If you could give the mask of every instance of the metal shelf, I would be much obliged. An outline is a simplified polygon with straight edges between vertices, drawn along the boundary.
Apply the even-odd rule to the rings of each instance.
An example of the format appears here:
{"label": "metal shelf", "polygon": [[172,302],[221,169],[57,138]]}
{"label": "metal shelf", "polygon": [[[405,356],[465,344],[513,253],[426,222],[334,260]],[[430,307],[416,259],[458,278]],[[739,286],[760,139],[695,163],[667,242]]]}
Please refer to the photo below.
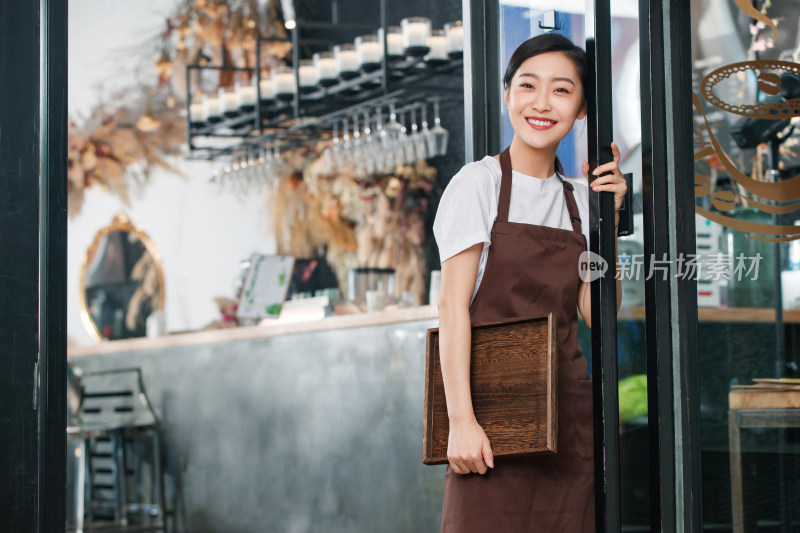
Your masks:
{"label": "metal shelf", "polygon": [[[426,63],[423,58],[403,58],[392,61],[384,54],[380,69],[304,94],[299,91],[292,100],[276,102],[266,106],[260,106],[261,42],[288,40],[258,37],[256,48],[256,68],[246,69],[232,67],[191,65],[186,67],[187,103],[187,136],[190,153],[188,158],[209,160],[233,155],[276,142],[284,149],[324,138],[334,122],[368,108],[384,107],[393,104],[400,110],[406,110],[411,103],[438,100],[444,105],[460,99],[442,98],[448,94],[463,95],[463,59],[459,57],[435,66]],[[189,105],[191,92],[190,71],[200,69],[247,71],[254,73],[257,103],[253,111],[226,118],[217,123],[193,128],[190,122]],[[336,42],[301,37],[302,30],[321,30],[350,33],[373,31],[378,28],[317,22],[298,21],[297,26],[291,31],[292,61],[296,83],[299,89],[299,51],[304,44],[332,45]],[[381,27],[386,28],[386,0],[381,0]],[[240,140],[221,146],[222,139]],[[445,79],[458,77],[458,83],[446,83]],[[197,144],[197,138],[207,138],[206,144]],[[384,32],[384,51],[388,49]]]}

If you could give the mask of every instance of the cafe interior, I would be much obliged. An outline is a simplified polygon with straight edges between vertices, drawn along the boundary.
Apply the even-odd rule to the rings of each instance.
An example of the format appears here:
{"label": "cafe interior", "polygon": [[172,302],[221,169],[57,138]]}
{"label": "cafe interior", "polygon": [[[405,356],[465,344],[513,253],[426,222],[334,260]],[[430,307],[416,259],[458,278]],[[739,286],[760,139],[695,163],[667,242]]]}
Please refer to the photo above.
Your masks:
{"label": "cafe interior", "polygon": [[[421,463],[427,330],[437,327],[441,268],[432,226],[441,193],[460,168],[477,156],[467,112],[480,81],[469,76],[470,55],[465,0],[70,0],[68,33],[67,338],[68,353],[67,524],[68,531],[144,530],[200,532],[324,532],[435,531],[440,525],[444,467]],[[800,307],[800,246],[786,242],[776,262],[773,245],[697,215],[697,249],[711,252],[762,254],[762,279],[749,284],[729,279],[698,280],[698,347],[704,520],[710,531],[742,531],[741,507],[754,531],[791,531],[800,523],[796,426],[769,425],[739,426],[728,393],[759,378],[797,379]],[[645,279],[625,279],[617,332],[620,411],[620,505],[625,531],[651,531],[650,430],[648,419]],[[618,240],[621,257],[643,254],[643,163],[638,2],[622,1],[612,7],[615,140],[625,155],[620,167],[630,175],[631,232]],[[770,28],[740,14],[733,0],[692,1],[693,84],[697,92],[704,75],[723,64],[771,54],[796,63],[798,51],[785,41],[768,47]],[[583,2],[487,1],[500,15],[499,54],[487,79],[499,83],[511,50],[536,32],[560,30],[580,44],[585,42]],[[698,206],[744,220],[768,223],[718,158],[708,151],[696,156]],[[705,117],[739,167],[766,181],[766,149],[734,144],[730,130],[735,118],[705,103],[695,109],[697,124]],[[580,160],[588,158],[586,124],[579,123],[569,138],[565,171],[578,176]],[[797,14],[776,0],[777,17],[787,20],[776,34],[797,41]],[[755,86],[743,76],[726,81],[724,94],[756,99]],[[784,170],[797,169],[793,129],[782,153]],[[578,338],[591,365],[592,333],[581,323]],[[511,131],[500,110],[493,127],[507,144]],[[796,224],[790,213],[781,224]]]}

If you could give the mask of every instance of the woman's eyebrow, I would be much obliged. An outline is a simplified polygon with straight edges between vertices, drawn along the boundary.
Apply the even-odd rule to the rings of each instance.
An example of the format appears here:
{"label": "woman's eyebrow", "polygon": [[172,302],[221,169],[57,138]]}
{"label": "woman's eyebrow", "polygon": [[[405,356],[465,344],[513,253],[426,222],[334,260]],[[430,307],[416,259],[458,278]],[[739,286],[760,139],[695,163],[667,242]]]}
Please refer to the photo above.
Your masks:
{"label": "woman's eyebrow", "polygon": [[[551,79],[554,81],[563,81],[571,83],[574,87],[575,83],[571,78],[565,77],[555,77]],[[533,73],[522,73],[518,76],[521,77],[531,77],[537,80],[541,78],[537,75]]]}

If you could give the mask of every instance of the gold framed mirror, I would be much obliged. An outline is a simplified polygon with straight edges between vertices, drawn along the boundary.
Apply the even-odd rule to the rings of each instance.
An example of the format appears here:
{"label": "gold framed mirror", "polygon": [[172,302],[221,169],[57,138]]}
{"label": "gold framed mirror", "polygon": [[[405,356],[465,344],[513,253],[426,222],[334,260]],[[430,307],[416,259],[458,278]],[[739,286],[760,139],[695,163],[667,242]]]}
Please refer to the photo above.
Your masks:
{"label": "gold framed mirror", "polygon": [[164,309],[165,297],[164,277],[160,254],[152,241],[142,229],[134,225],[123,212],[115,217],[110,225],[99,230],[82,261],[79,292],[81,319],[89,332],[97,341],[142,337],[146,335],[146,319],[152,312]]}

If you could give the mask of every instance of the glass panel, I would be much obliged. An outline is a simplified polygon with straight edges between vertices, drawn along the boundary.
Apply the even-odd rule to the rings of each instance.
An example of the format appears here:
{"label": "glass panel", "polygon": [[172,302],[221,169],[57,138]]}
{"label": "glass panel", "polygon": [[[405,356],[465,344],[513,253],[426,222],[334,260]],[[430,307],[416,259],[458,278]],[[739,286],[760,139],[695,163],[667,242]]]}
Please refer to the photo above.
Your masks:
{"label": "glass panel", "polygon": [[752,4],[721,0],[692,1],[692,36],[695,106],[696,269],[683,272],[697,277],[699,314],[698,335],[701,405],[703,514],[705,530],[746,531],[797,531],[800,527],[800,427],[799,408],[800,382],[786,379],[799,377],[797,364],[800,355],[800,253],[798,205],[800,192],[789,179],[800,174],[800,165],[791,123],[799,108],[786,100],[800,97],[800,78],[797,63],[798,13],[795,5],[780,2]]}
{"label": "glass panel", "polygon": [[[646,356],[643,270],[639,270],[643,259],[643,232],[641,190],[641,143],[639,77],[638,2],[627,0],[612,3],[612,57],[614,85],[614,138],[622,153],[621,169],[633,175],[635,234],[619,238],[618,244],[623,278],[623,295],[618,324],[618,349],[620,408],[621,499],[623,531],[650,531],[649,446],[647,411]],[[556,31],[585,47],[585,3],[506,0],[501,3],[500,79],[512,53],[521,42],[545,31],[540,25],[547,26],[555,10]],[[581,175],[581,164],[588,156],[586,120],[577,121],[572,131],[559,145],[558,155],[567,176],[576,177]],[[591,332],[581,320],[577,337],[591,369]],[[507,147],[513,138],[513,131],[508,120],[505,105],[501,104],[503,114],[501,118],[502,146]]]}

